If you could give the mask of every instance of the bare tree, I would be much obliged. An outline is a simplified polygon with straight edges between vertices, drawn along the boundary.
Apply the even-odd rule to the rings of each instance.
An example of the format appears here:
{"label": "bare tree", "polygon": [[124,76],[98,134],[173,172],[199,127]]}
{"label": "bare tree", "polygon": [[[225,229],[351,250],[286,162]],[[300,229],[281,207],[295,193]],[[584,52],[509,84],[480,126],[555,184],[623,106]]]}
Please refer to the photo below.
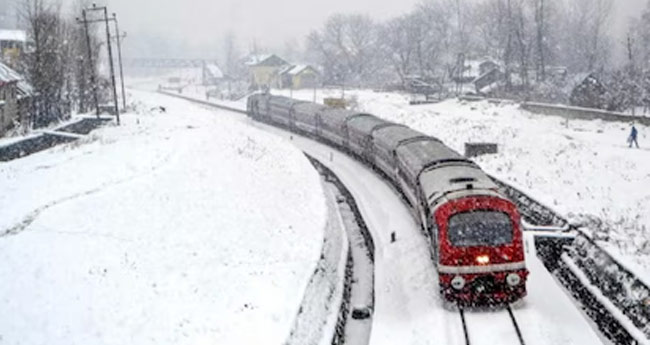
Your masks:
{"label": "bare tree", "polygon": [[359,84],[366,83],[371,79],[372,73],[377,67],[378,52],[377,27],[369,17],[361,15],[346,15],[336,14],[329,18],[321,31],[313,31],[308,38],[308,49],[314,53],[324,69],[326,82],[337,83],[352,83]]}
{"label": "bare tree", "polygon": [[222,43],[222,65],[224,68],[224,72],[229,76],[242,76],[244,72],[239,66],[238,59],[239,53],[238,48],[236,42],[236,35],[232,32],[228,32],[223,36]]}
{"label": "bare tree", "polygon": [[42,0],[25,0],[22,7],[21,16],[27,29],[28,35],[33,43],[33,49],[26,54],[25,65],[27,76],[38,95],[39,112],[34,122],[35,126],[42,126],[65,116],[66,112],[64,95],[68,58],[65,36],[70,28],[64,22],[60,14],[60,4],[49,4]]}

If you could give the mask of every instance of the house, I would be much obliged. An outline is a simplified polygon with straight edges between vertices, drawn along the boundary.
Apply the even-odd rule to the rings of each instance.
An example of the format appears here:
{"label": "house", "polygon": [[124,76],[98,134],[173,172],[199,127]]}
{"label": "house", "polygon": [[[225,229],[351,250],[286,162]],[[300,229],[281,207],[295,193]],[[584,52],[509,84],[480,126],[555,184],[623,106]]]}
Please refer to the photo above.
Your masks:
{"label": "house", "polygon": [[18,60],[22,54],[24,52],[27,40],[27,35],[25,31],[21,30],[14,30],[0,29],[0,60],[4,61],[10,66],[15,67]]}
{"label": "house", "polygon": [[470,60],[464,60],[460,59],[459,63],[452,69],[451,78],[454,82],[461,83],[469,83],[494,69],[498,69],[499,65],[493,60],[489,58],[482,58],[484,59]]}
{"label": "house", "polygon": [[226,79],[226,77],[222,71],[217,64],[211,63],[204,63],[202,70],[202,83],[205,87],[205,85],[216,85]]}
{"label": "house", "polygon": [[571,105],[581,107],[604,109],[607,108],[607,98],[608,90],[597,75],[593,73],[589,73],[587,74],[581,74],[576,76],[572,85],[574,85],[571,90],[569,101]]}
{"label": "house", "polygon": [[274,54],[266,54],[262,55],[251,55],[244,59],[244,64],[248,69],[249,80],[252,88],[267,87],[276,86],[279,72],[286,68],[289,64],[288,62]]}
{"label": "house", "polygon": [[497,66],[484,73],[472,81],[478,94],[484,93],[488,93],[496,87],[503,81],[505,76]]}
{"label": "house", "polygon": [[0,62],[0,135],[4,135],[7,130],[13,126],[14,121],[18,119],[18,83],[23,78],[17,73],[4,64]]}
{"label": "house", "polygon": [[22,76],[0,61],[0,136],[4,134],[8,129],[12,128],[15,122],[28,123],[30,116],[33,111],[33,107],[34,93],[32,87],[24,80]]}
{"label": "house", "polygon": [[320,86],[321,75],[315,68],[309,65],[289,65],[279,72],[279,86],[282,88],[291,88],[295,89],[310,88],[314,88]]}

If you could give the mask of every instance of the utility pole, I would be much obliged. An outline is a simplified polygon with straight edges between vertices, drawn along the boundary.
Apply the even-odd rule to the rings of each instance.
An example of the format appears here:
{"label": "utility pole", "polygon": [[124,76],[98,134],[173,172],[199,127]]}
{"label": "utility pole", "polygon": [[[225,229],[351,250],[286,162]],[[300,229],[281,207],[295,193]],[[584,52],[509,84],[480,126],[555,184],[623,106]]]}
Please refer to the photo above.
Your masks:
{"label": "utility pole", "polygon": [[113,56],[112,53],[112,48],[110,32],[108,21],[109,20],[106,6],[103,6],[104,18],[106,29],[107,41],[107,45],[109,60],[111,79],[113,90],[114,103],[117,120],[117,124],[120,125],[119,107],[118,103],[116,82],[115,77]]}
{"label": "utility pole", "polygon": [[[88,24],[91,23],[104,22],[106,31],[108,57],[110,69],[110,75],[112,84],[114,104],[115,113],[118,125],[120,125],[120,115],[118,102],[117,95],[117,90],[115,77],[114,64],[112,52],[112,48],[109,24],[108,25],[109,20],[115,20],[115,18],[109,19],[108,14],[107,7],[105,6],[98,7],[93,3],[92,8],[88,8],[83,10],[83,15],[84,17],[83,22],[86,28],[86,33],[88,34]],[[86,16],[86,11],[103,11],[104,18],[99,20],[88,20]],[[99,107],[97,104],[97,97],[95,91],[95,96],[97,111],[99,117]],[[88,36],[87,37],[88,42],[90,41]]]}
{"label": "utility pole", "polygon": [[[116,38],[117,42],[118,56],[119,67],[120,75],[121,87],[123,106],[123,110],[127,109],[126,108],[126,96],[124,83],[123,68],[121,48],[121,35],[119,29],[117,18],[115,13],[113,13],[113,18],[115,25]],[[126,35],[123,36],[126,37]]]}
{"label": "utility pole", "polygon": [[[83,22],[86,39],[88,59],[88,67],[90,70],[91,87],[93,94],[94,101],[96,113],[98,119],[100,114],[96,82],[95,71],[92,56],[92,51],[88,23],[87,17],[87,13],[85,9],[82,10]],[[79,22],[79,20],[76,21]]]}

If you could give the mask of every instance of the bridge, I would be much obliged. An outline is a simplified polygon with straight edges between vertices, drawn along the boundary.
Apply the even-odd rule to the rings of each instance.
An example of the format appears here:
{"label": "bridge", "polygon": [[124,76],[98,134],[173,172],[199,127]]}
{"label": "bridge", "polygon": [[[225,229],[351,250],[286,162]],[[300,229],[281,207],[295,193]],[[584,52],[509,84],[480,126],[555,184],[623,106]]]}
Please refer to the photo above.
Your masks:
{"label": "bridge", "polygon": [[126,68],[200,68],[207,64],[218,64],[217,59],[195,59],[173,58],[124,58],[123,63]]}

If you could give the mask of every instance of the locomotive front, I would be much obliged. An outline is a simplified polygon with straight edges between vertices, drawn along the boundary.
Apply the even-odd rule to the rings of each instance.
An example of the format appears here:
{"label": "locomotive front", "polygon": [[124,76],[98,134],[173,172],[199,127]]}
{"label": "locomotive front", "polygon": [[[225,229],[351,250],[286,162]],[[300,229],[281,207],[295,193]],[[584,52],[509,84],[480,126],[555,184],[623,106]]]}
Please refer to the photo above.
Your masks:
{"label": "locomotive front", "polygon": [[438,268],[441,292],[446,300],[463,305],[488,305],[510,303],[520,299],[526,295],[525,283],[528,273],[525,262],[520,216],[514,204],[496,193],[481,195],[468,195],[453,199],[448,199],[438,207],[434,213],[434,218],[438,231]]}

